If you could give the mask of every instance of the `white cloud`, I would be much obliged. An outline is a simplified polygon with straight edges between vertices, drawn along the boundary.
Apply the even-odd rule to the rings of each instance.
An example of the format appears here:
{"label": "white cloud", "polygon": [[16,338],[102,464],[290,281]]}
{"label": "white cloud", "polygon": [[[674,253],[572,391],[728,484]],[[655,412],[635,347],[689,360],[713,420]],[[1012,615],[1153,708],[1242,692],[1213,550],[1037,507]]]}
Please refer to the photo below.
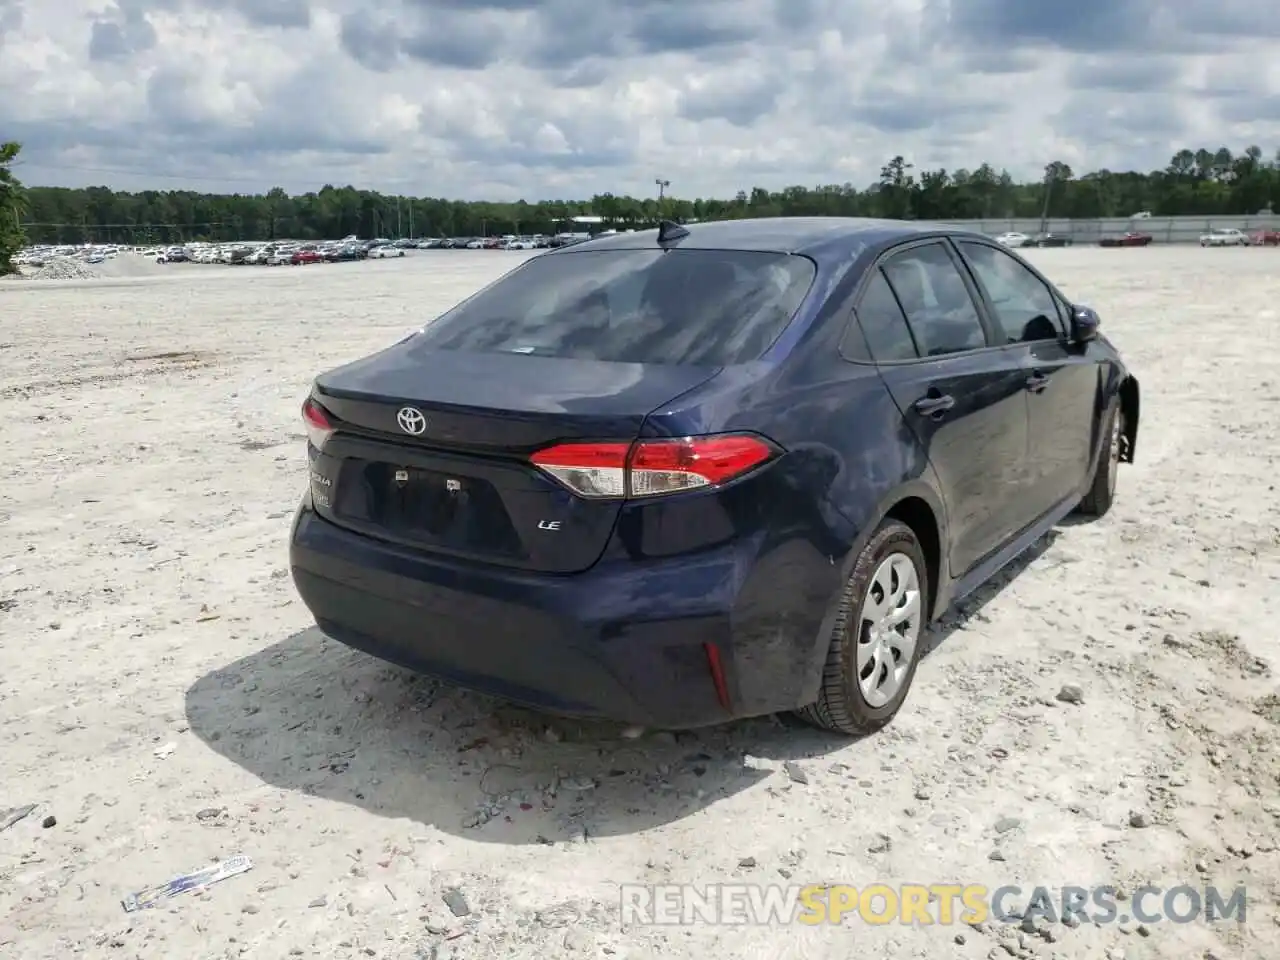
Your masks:
{"label": "white cloud", "polygon": [[1280,144],[1280,81],[1271,56],[1280,35],[1280,7],[1239,0],[1081,0],[1065,5],[1009,0],[531,0],[238,0],[232,4],[200,0],[0,0],[0,134],[26,143],[21,175],[27,182],[208,189],[313,189],[329,181],[423,195],[502,198],[581,197],[604,191],[650,194],[659,175],[681,196],[731,195],[740,189],[849,181],[862,187],[897,153],[920,167],[969,167],[988,161],[1034,177],[1050,159],[1064,159],[1077,170],[1161,167],[1178,148],[1259,143],[1269,153]]}

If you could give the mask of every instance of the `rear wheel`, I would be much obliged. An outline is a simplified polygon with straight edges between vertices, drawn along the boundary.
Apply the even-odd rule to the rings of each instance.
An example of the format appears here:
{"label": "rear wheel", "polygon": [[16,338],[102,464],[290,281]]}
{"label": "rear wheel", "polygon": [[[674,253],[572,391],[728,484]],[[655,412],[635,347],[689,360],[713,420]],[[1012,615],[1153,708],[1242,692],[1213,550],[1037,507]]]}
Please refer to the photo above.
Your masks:
{"label": "rear wheel", "polygon": [[1124,417],[1118,405],[1113,408],[1107,423],[1105,446],[1099,459],[1091,488],[1078,507],[1079,512],[1087,516],[1100,517],[1107,513],[1114,502],[1124,435]]}
{"label": "rear wheel", "polygon": [[927,566],[918,539],[909,527],[895,519],[883,522],[859,555],[843,594],[832,634],[818,701],[798,711],[799,717],[818,727],[850,735],[868,734],[883,727],[894,717],[905,700],[916,671],[927,620],[929,589]]}

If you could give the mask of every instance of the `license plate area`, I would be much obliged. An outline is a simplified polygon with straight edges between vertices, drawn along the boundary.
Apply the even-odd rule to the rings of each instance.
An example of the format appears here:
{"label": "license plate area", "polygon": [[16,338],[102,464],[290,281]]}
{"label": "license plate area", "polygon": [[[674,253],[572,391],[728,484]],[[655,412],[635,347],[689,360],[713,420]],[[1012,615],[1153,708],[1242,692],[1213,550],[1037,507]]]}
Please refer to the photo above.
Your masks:
{"label": "license plate area", "polygon": [[469,506],[469,491],[465,490],[460,479],[415,467],[398,467],[374,464],[370,465],[387,476],[375,478],[373,486],[383,488],[381,519],[387,526],[410,533],[426,533],[436,536],[444,536]]}
{"label": "license plate area", "polygon": [[344,462],[335,511],[344,520],[378,528],[406,541],[488,554],[518,554],[522,548],[499,492],[488,480],[405,464],[352,459]]}

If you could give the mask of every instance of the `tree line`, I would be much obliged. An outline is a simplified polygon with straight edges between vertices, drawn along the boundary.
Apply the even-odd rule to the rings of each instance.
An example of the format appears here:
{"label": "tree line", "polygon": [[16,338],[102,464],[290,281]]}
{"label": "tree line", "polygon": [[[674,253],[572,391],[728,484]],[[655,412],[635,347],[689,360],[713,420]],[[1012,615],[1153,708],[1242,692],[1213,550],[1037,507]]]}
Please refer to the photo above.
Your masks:
{"label": "tree line", "polygon": [[1021,182],[987,162],[971,170],[917,169],[900,155],[885,164],[876,183],[862,190],[848,184],[743,190],[731,198],[636,197],[606,193],[581,200],[490,202],[387,195],[350,186],[327,185],[318,191],[293,196],[278,187],[261,194],[214,194],[181,190],[116,191],[104,186],[82,188],[30,187],[23,191],[10,170],[19,146],[7,143],[0,150],[0,271],[7,243],[11,250],[19,229],[31,243],[172,243],[197,240],[333,239],[348,235],[391,238],[553,233],[565,229],[568,217],[594,214],[616,228],[641,227],[665,218],[686,221],[778,216],[865,216],[936,220],[1060,217],[1085,218],[1126,217],[1143,210],[1155,215],[1251,215],[1280,208],[1280,152],[1268,160],[1256,145],[1235,154],[1227,148],[1178,151],[1165,168],[1144,173],[1103,170],[1080,174],[1061,161],[1048,164],[1040,181]]}

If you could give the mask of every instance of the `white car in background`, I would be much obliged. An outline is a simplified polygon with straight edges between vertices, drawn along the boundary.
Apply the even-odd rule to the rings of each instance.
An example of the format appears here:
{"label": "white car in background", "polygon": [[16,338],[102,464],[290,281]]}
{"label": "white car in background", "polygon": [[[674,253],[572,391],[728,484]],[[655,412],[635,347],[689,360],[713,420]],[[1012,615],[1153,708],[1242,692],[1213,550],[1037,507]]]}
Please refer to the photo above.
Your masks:
{"label": "white car in background", "polygon": [[1022,247],[1031,245],[1032,241],[1028,235],[1018,232],[1007,232],[995,237],[996,241],[1002,245],[1008,247]]}
{"label": "white car in background", "polygon": [[1235,228],[1214,228],[1199,237],[1199,242],[1202,247],[1219,246],[1249,246],[1251,242],[1249,236],[1239,229]]}
{"label": "white car in background", "polygon": [[404,249],[388,245],[382,246],[376,246],[370,249],[368,255],[370,259],[383,259],[388,258],[405,257]]}

